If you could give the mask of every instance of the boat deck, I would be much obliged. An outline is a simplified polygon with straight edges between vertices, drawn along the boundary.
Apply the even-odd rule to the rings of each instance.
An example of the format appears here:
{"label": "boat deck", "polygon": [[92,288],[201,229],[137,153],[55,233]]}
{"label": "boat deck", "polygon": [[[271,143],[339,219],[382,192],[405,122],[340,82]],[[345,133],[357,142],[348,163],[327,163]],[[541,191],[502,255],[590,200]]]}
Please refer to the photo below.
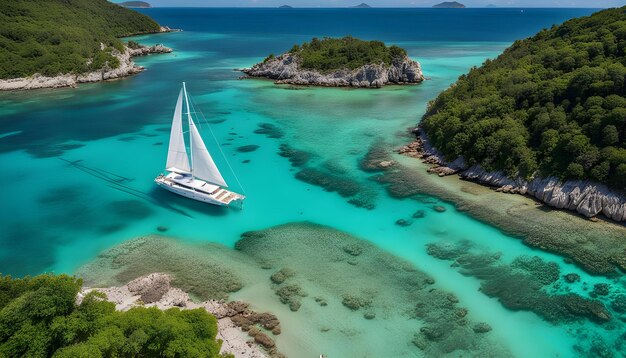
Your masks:
{"label": "boat deck", "polygon": [[176,173],[169,173],[167,176],[161,175],[154,180],[170,186],[175,186],[185,190],[199,192],[224,205],[229,205],[232,201],[239,200],[243,200],[245,196],[195,178],[190,175],[183,175]]}

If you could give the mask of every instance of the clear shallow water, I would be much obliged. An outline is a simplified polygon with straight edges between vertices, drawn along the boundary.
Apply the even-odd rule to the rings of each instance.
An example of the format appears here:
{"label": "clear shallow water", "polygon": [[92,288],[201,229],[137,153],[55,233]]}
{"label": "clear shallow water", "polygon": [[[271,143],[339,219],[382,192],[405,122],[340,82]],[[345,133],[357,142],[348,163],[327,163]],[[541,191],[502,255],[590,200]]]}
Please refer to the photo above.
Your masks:
{"label": "clear shallow water", "polygon": [[[189,241],[213,241],[232,246],[243,232],[296,221],[311,221],[353,234],[409,261],[436,278],[439,287],[455,293],[476,319],[490,323],[497,337],[517,356],[574,356],[573,345],[579,338],[576,328],[615,339],[617,331],[608,332],[593,324],[551,325],[529,312],[511,312],[478,291],[480,281],[461,275],[447,263],[427,255],[425,246],[428,242],[469,240],[488,250],[502,252],[504,261],[522,255],[536,255],[559,264],[562,273],[578,272],[588,284],[611,281],[588,275],[554,255],[532,250],[494,228],[457,211],[448,203],[393,199],[357,165],[371,144],[382,141],[393,147],[408,140],[399,134],[418,121],[428,102],[470,68],[496,56],[513,41],[571,17],[592,13],[589,9],[471,10],[464,12],[394,9],[368,10],[356,13],[345,10],[195,9],[156,9],[144,10],[162,24],[185,29],[185,32],[137,37],[141,43],[161,42],[175,49],[175,53],[136,59],[148,69],[138,76],[115,82],[85,85],[79,88],[0,94],[0,176],[11,179],[11,184],[0,187],[4,214],[0,219],[0,272],[17,275],[54,271],[70,273],[105,249],[136,236],[156,233],[158,225],[168,227],[167,235]],[[240,74],[231,70],[258,62],[269,52],[279,53],[313,36],[346,35],[379,39],[404,46],[412,57],[420,61],[429,80],[417,86],[363,90],[278,87],[264,80],[236,80]],[[151,180],[163,170],[175,96],[183,79],[206,116],[249,197],[243,211],[216,208],[180,198],[156,187]],[[277,153],[282,143],[313,154],[307,166],[332,172],[362,188],[361,194],[376,205],[374,211],[355,207],[342,197],[293,178],[297,170]],[[278,139],[255,133],[261,123],[275,124],[285,135]],[[428,212],[426,217],[405,228],[394,223],[420,209]],[[259,145],[255,152],[240,153],[235,148],[245,145]],[[224,170],[226,179],[238,190],[231,172]],[[436,214],[432,205],[443,205],[448,211]],[[208,140],[209,150],[217,151],[215,144]],[[218,154],[218,165],[227,168]]]}

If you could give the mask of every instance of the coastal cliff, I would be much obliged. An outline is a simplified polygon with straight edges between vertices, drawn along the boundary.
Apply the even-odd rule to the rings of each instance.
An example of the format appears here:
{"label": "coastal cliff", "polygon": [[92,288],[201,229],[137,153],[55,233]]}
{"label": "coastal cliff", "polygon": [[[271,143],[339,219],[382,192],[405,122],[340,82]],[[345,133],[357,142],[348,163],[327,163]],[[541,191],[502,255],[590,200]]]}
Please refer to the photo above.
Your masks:
{"label": "coastal cliff", "polygon": [[519,177],[511,178],[501,171],[487,171],[479,165],[467,166],[462,156],[451,162],[445,161],[443,155],[430,143],[426,134],[418,128],[414,131],[417,135],[415,141],[406,146],[399,148],[398,153],[421,159],[432,166],[428,171],[441,176],[457,174],[464,179],[496,187],[498,191],[505,193],[528,195],[554,208],[575,211],[583,216],[591,218],[601,214],[618,222],[626,222],[626,195],[610,188],[605,185],[589,180],[569,180],[563,181],[553,176],[543,178],[539,177],[528,180]]}
{"label": "coastal cliff", "polygon": [[300,65],[300,60],[298,56],[290,53],[286,53],[255,65],[251,68],[241,70],[249,77],[262,77],[272,79],[278,84],[309,85],[331,87],[349,87],[378,88],[390,84],[410,84],[422,82],[424,77],[419,63],[405,56],[400,59],[394,60],[389,66],[383,63],[377,64],[368,64],[353,70],[347,69],[341,69],[326,73],[315,70],[303,69]]}
{"label": "coastal cliff", "polygon": [[118,68],[111,68],[106,66],[101,69],[81,74],[62,74],[55,76],[44,76],[40,74],[35,74],[31,76],[19,78],[5,79],[0,80],[0,90],[25,90],[47,88],[75,87],[80,83],[85,83],[96,82],[121,78],[135,74],[144,70],[144,67],[136,65],[132,59],[134,57],[155,54],[170,53],[173,49],[160,45],[149,46],[139,45],[135,49],[124,45],[124,51],[113,49],[110,54],[120,62]]}

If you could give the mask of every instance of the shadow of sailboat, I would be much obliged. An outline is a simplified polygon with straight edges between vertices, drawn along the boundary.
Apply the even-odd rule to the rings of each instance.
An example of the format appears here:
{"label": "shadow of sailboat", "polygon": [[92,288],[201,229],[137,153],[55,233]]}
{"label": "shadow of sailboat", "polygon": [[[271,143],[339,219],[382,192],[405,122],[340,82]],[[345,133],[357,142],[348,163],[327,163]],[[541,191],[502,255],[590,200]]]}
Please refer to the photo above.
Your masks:
{"label": "shadow of sailboat", "polygon": [[107,182],[110,188],[121,191],[125,193],[159,206],[169,210],[188,217],[193,217],[189,213],[174,206],[170,205],[169,200],[164,200],[158,195],[154,195],[154,191],[147,193],[131,187],[127,183],[132,182],[135,178],[128,178],[112,172],[97,168],[84,165],[82,160],[71,161],[63,158],[57,158],[69,164],[68,165],[100,180]]}

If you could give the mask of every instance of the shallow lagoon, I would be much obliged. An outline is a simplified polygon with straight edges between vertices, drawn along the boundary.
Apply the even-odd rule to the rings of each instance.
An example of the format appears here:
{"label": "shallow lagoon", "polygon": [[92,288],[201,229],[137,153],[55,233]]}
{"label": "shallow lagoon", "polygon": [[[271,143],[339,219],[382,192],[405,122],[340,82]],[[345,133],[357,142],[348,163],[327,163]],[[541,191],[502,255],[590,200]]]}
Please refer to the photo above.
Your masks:
{"label": "shallow lagoon", "polygon": [[[462,19],[448,12],[447,22],[467,21],[466,27],[480,22],[482,31],[462,36],[453,31],[443,34],[444,23],[425,32],[427,23],[406,27],[406,12],[396,14],[402,27],[387,26],[378,38],[406,47],[412,57],[420,61],[429,80],[417,86],[389,87],[379,90],[324,89],[277,86],[262,80],[238,80],[233,68],[252,65],[270,51],[278,52],[313,36],[351,34],[368,38],[376,37],[358,21],[336,24],[334,13],[322,16],[329,22],[292,29],[276,26],[262,30],[262,23],[273,16],[280,25],[285,15],[267,10],[255,13],[248,10],[209,10],[189,23],[185,9],[155,9],[146,11],[164,24],[190,31],[138,37],[142,43],[162,42],[176,50],[173,54],[144,57],[136,61],[148,69],[142,74],[122,81],[85,85],[80,88],[1,94],[0,175],[13,180],[0,188],[4,210],[11,213],[1,217],[0,272],[17,275],[32,274],[48,271],[72,273],[102,251],[137,236],[158,233],[157,226],[167,227],[166,235],[185,243],[215,242],[232,247],[242,233],[288,223],[308,221],[343,231],[412,263],[418,270],[436,278],[436,287],[456,295],[473,320],[486,322],[494,328],[489,334],[515,356],[575,356],[574,344],[586,335],[600,335],[610,345],[624,329],[614,317],[612,331],[585,320],[570,324],[549,324],[531,312],[512,312],[479,291],[481,280],[462,274],[448,262],[428,255],[426,245],[433,242],[455,243],[466,239],[485,252],[502,252],[501,261],[508,264],[521,255],[536,255],[559,266],[562,274],[576,272],[589,287],[598,282],[612,283],[612,295],[625,290],[623,278],[594,277],[554,255],[532,249],[434,197],[422,197],[423,201],[394,199],[358,165],[372,144],[383,141],[390,148],[408,142],[404,129],[414,125],[430,100],[469,68],[497,55],[515,38],[530,34],[542,27],[592,10],[538,10],[528,22],[512,11],[476,13]],[[186,80],[191,93],[206,117],[249,198],[243,211],[209,207],[177,197],[156,187],[152,181],[164,165],[171,115],[181,80]],[[252,300],[262,309],[274,311],[294,332],[313,310],[289,311],[269,290],[251,285],[234,294],[233,298]],[[278,154],[282,143],[311,155],[305,167],[335,180],[327,190],[339,186],[357,195],[346,198],[295,178],[302,169]],[[311,341],[291,344],[284,337],[277,340],[292,357],[303,350],[314,354],[320,345],[342,357],[346,341],[311,331]],[[375,325],[382,319],[356,321],[344,306],[331,311],[375,333],[378,339],[363,339],[364,351],[377,342],[392,342],[397,332]],[[250,26],[237,31],[227,19],[238,16]],[[277,127],[275,135],[256,133],[265,123]],[[501,17],[509,15],[516,25],[502,32]],[[348,202],[355,197],[375,207],[371,211]],[[418,354],[420,350],[408,343],[397,354]],[[238,146],[258,145],[258,150],[241,153]],[[400,218],[414,221],[407,228],[394,224]],[[588,296],[581,283],[572,286],[573,291]],[[419,209],[427,213],[423,219],[410,218]],[[226,180],[235,184],[234,176],[225,169]],[[448,209],[441,214],[433,209],[436,204]],[[380,326],[395,327],[393,318]],[[217,150],[215,144],[208,140],[209,149]],[[216,159],[226,169],[223,159],[218,155]],[[583,346],[593,341],[585,337]],[[302,326],[304,333],[313,326]]]}

